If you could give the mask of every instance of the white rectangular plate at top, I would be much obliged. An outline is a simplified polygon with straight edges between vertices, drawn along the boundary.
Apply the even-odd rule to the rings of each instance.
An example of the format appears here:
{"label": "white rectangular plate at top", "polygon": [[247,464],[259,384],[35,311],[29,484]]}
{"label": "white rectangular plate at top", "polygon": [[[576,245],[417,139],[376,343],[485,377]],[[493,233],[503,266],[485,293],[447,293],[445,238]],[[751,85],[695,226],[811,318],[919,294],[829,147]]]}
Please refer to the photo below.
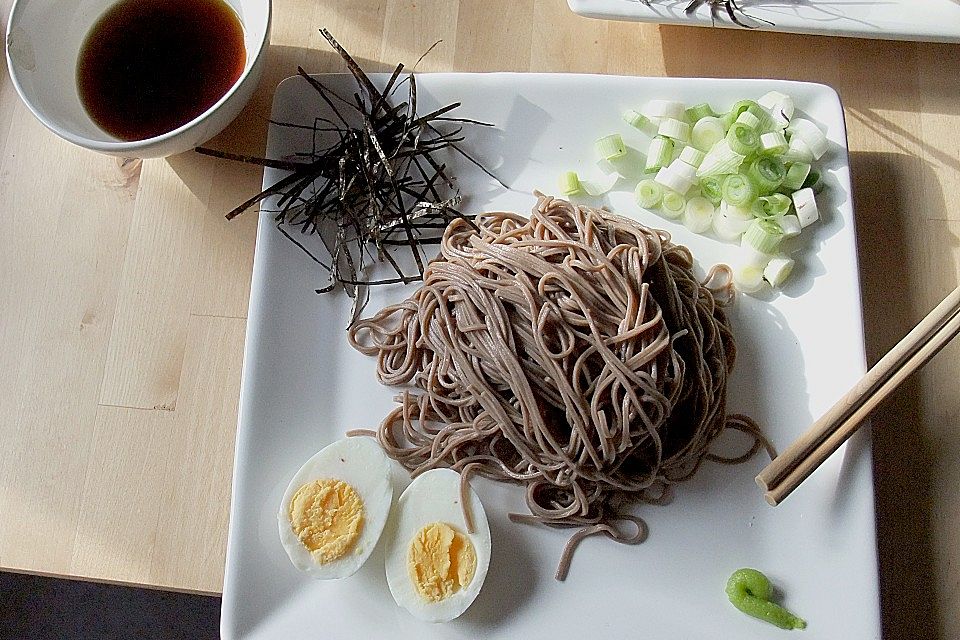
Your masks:
{"label": "white rectangular plate at top", "polygon": [[[738,466],[705,465],[693,479],[679,486],[672,505],[640,508],[651,529],[648,541],[632,548],[594,537],[581,543],[566,583],[552,577],[569,532],[510,523],[507,513],[525,510],[521,488],[479,479],[474,484],[485,505],[493,537],[493,554],[486,586],[462,618],[444,625],[421,623],[396,606],[386,586],[381,545],[358,574],[340,581],[318,582],[296,572],[278,540],[276,515],[286,484],[305,459],[352,427],[375,427],[391,408],[394,391],[376,383],[374,360],[352,350],[345,336],[351,303],[343,293],[315,294],[326,275],[277,230],[270,213],[261,211],[249,312],[222,611],[222,636],[227,640],[329,640],[467,638],[540,640],[549,638],[762,639],[780,631],[737,612],[727,601],[723,587],[731,571],[748,565],[765,571],[784,595],[785,604],[810,622],[805,638],[879,639],[879,623],[872,482],[868,434],[862,433],[779,508],[767,507],[752,479],[765,463],[760,457]],[[628,144],[643,145],[643,137],[621,122],[621,111],[657,97],[719,107],[775,89],[794,95],[799,108],[825,128],[832,145],[823,165],[828,188],[820,199],[824,220],[808,230],[796,275],[784,293],[767,300],[740,297],[730,314],[740,351],[729,395],[728,410],[754,415],[778,447],[784,447],[863,374],[865,363],[855,239],[843,116],[837,93],[823,85],[762,80],[665,79],[545,74],[431,74],[418,76],[419,112],[462,100],[459,116],[495,123],[494,128],[467,130],[469,150],[513,189],[505,190],[463,160],[451,166],[465,199],[462,210],[531,210],[534,190],[552,191],[562,170],[593,171],[592,141],[602,133],[621,131]],[[730,258],[733,248],[639,209],[628,190],[612,192],[605,203],[623,214],[669,230],[677,241],[690,247],[702,268]],[[296,77],[277,87],[272,121],[306,124],[327,113],[313,88]],[[272,159],[310,150],[310,136],[302,129],[271,125],[267,153]],[[415,286],[375,287],[367,312],[409,295]],[[344,96],[356,91],[349,76],[319,76]],[[263,185],[273,184],[282,174],[267,169]]]}
{"label": "white rectangular plate at top", "polygon": [[[956,0],[739,0],[738,4],[756,21],[737,13],[742,22],[760,29],[793,33],[939,42],[960,42],[960,3]],[[659,23],[742,28],[732,22],[722,6],[717,9],[714,20],[707,2],[688,15],[685,10],[691,0],[651,0],[649,5],[639,0],[568,0],[569,7],[576,13],[587,17]]]}

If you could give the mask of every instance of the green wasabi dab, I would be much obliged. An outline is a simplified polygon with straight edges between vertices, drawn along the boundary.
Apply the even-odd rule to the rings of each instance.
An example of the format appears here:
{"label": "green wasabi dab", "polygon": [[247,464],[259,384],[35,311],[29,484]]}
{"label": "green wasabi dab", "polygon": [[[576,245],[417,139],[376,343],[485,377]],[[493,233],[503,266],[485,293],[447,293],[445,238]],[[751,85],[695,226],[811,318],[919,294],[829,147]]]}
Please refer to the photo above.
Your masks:
{"label": "green wasabi dab", "polygon": [[779,605],[769,600],[773,590],[769,579],[762,573],[754,569],[744,568],[734,572],[729,579],[726,586],[726,592],[731,603],[737,608],[748,615],[767,622],[783,629],[802,629],[806,628],[806,622]]}

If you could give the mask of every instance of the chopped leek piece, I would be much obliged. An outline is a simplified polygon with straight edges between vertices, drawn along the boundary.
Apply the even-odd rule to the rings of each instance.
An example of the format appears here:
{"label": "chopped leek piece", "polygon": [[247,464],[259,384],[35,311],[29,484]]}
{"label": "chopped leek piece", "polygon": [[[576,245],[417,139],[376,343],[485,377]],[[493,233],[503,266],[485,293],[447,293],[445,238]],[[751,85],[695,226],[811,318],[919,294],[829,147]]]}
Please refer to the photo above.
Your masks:
{"label": "chopped leek piece", "polygon": [[777,128],[782,129],[786,128],[793,117],[795,110],[795,103],[791,96],[775,91],[771,91],[758,100],[758,104],[768,110]]}
{"label": "chopped leek piece", "polygon": [[760,138],[761,150],[762,152],[773,155],[780,155],[787,151],[789,147],[788,143],[783,133],[779,131],[763,133]]}
{"label": "chopped leek piece", "polygon": [[608,161],[624,156],[626,153],[626,147],[623,142],[622,137],[618,134],[612,134],[599,138],[595,143],[595,150],[598,157]]}
{"label": "chopped leek piece", "polygon": [[658,136],[653,139],[649,147],[645,167],[646,172],[656,171],[669,163],[672,158],[673,148],[673,143],[670,139]]}
{"label": "chopped leek piece", "polygon": [[757,187],[760,194],[765,195],[774,192],[784,181],[787,171],[783,163],[777,158],[770,156],[760,156],[750,163],[747,169],[747,175],[754,183]]}
{"label": "chopped leek piece", "polygon": [[791,136],[791,141],[795,138],[800,138],[809,147],[814,159],[819,159],[825,154],[829,147],[829,143],[823,131],[814,123],[806,119],[798,118],[791,121],[787,129]]}
{"label": "chopped leek piece", "polygon": [[716,114],[708,103],[701,103],[686,109],[685,116],[686,114],[686,120],[691,123],[695,123],[706,117],[715,117]]}
{"label": "chopped leek piece", "polygon": [[748,111],[744,111],[746,112],[741,113],[736,120],[736,122],[743,124],[747,126],[752,129],[757,129],[760,121],[754,114]]}
{"label": "chopped leek piece", "polygon": [[772,258],[764,269],[763,274],[764,279],[776,288],[781,288],[792,272],[795,265],[795,261],[787,256],[779,255]]}
{"label": "chopped leek piece", "polygon": [[727,140],[725,139],[717,143],[706,155],[697,171],[697,175],[701,177],[706,176],[716,176],[734,173],[738,168],[745,158],[745,156],[734,151],[730,146]]}
{"label": "chopped leek piece", "polygon": [[792,197],[797,216],[802,229],[810,225],[819,220],[819,213],[815,198],[815,194],[811,188],[805,188],[793,193]]}
{"label": "chopped leek piece", "polygon": [[744,233],[742,241],[744,245],[761,253],[768,254],[772,252],[777,248],[783,237],[783,231],[781,226],[773,220],[757,219],[750,223]]}
{"label": "chopped leek piece", "polygon": [[798,162],[811,163],[814,159],[813,154],[809,147],[803,139],[798,136],[793,136],[790,138],[788,150],[782,155],[781,160],[784,162]]}
{"label": "chopped leek piece", "polygon": [[693,146],[685,146],[682,150],[679,156],[679,160],[694,168],[698,168],[702,162],[706,154]]}
{"label": "chopped leek piece", "polygon": [[731,150],[736,153],[745,156],[749,155],[758,150],[760,146],[759,135],[755,130],[742,123],[734,122],[730,127],[726,136],[726,140]]}
{"label": "chopped leek piece", "polygon": [[633,127],[645,133],[651,130],[652,124],[648,117],[632,109],[624,112],[623,115],[623,120]]}
{"label": "chopped leek piece", "polygon": [[749,111],[747,110],[752,106],[757,105],[756,101],[750,100],[742,100],[735,103],[731,109],[729,113],[733,115],[734,122],[743,112]]}
{"label": "chopped leek piece", "polygon": [[726,128],[721,120],[715,117],[704,117],[697,121],[692,128],[691,137],[691,144],[698,149],[706,153],[710,151],[716,143],[722,140],[726,134]]}
{"label": "chopped leek piece", "polygon": [[719,205],[722,200],[722,179],[717,176],[707,176],[699,179],[699,184],[701,195],[715,205]]}
{"label": "chopped leek piece", "polygon": [[761,196],[758,200],[758,217],[769,218],[779,218],[786,215],[789,210],[792,203],[791,198],[783,194],[776,193],[768,196]]}
{"label": "chopped leek piece", "polygon": [[802,228],[796,215],[792,214],[788,214],[781,217],[778,221],[784,233],[784,239],[788,239],[800,235]]}
{"label": "chopped leek piece", "polygon": [[789,96],[777,91],[770,91],[758,99],[757,103],[761,106],[769,110],[773,109],[775,105],[789,98]]}
{"label": "chopped leek piece", "polygon": [[690,165],[677,158],[668,166],[660,169],[655,178],[656,181],[665,187],[684,195],[689,190],[696,178],[696,169]]}
{"label": "chopped leek piece", "polygon": [[582,188],[588,195],[596,197],[605,194],[611,190],[619,180],[619,176],[616,172],[594,180],[580,180],[580,184]]}
{"label": "chopped leek piece", "polygon": [[786,189],[795,190],[802,188],[811,171],[811,165],[803,162],[793,162],[787,169],[782,184]]}
{"label": "chopped leek piece", "polygon": [[749,263],[737,266],[734,270],[734,282],[738,289],[744,293],[750,294],[758,292],[763,288],[763,273],[764,267],[757,264]]}
{"label": "chopped leek piece", "polygon": [[664,192],[663,187],[652,179],[646,179],[639,182],[635,191],[635,200],[640,207],[647,209],[652,209],[658,206],[661,202]]}
{"label": "chopped leek piece", "polygon": [[[757,124],[755,128],[761,133],[769,132],[777,128],[774,120],[771,116],[769,112],[756,103],[749,106],[746,112],[750,114],[757,119]],[[743,113],[739,117],[743,118]]]}
{"label": "chopped leek piece", "polygon": [[704,197],[696,196],[687,201],[684,211],[682,219],[683,224],[692,231],[698,233],[702,233],[711,227],[715,211],[714,205]]}
{"label": "chopped leek piece", "polygon": [[691,125],[676,119],[670,118],[666,118],[659,124],[658,135],[666,137],[676,141],[687,143],[690,141],[691,129]]}
{"label": "chopped leek piece", "polygon": [[739,239],[751,221],[747,220],[742,220],[730,216],[721,210],[717,210],[714,215],[712,225],[715,234],[724,241],[734,241]]}
{"label": "chopped leek piece", "polygon": [[665,100],[651,100],[645,106],[642,111],[644,115],[651,119],[656,118],[661,119],[671,118],[681,120],[685,117],[685,105],[680,102]]}
{"label": "chopped leek piece", "polygon": [[581,191],[581,185],[577,173],[572,171],[567,171],[560,175],[559,180],[559,190],[562,195],[566,196],[575,195]]}
{"label": "chopped leek piece", "polygon": [[722,190],[723,200],[732,206],[741,207],[746,207],[751,205],[756,199],[758,194],[757,189],[753,182],[748,178],[739,174],[732,174],[723,179]]}
{"label": "chopped leek piece", "polygon": [[686,200],[681,194],[673,191],[665,190],[662,197],[660,210],[662,215],[671,219],[675,219],[681,216],[685,210]]}

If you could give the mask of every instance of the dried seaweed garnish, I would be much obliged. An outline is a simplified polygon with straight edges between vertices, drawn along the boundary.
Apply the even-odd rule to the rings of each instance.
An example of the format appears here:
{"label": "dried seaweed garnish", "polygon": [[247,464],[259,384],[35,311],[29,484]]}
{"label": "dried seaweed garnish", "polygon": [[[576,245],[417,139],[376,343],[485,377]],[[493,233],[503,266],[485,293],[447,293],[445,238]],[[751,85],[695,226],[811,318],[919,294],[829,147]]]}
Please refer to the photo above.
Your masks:
{"label": "dried seaweed garnish", "polygon": [[[449,221],[464,216],[457,208],[461,198],[453,176],[438,154],[455,152],[505,186],[459,145],[464,141],[464,126],[493,126],[486,122],[451,115],[461,105],[458,101],[421,116],[417,110],[417,85],[412,71],[404,75],[404,64],[398,64],[381,92],[349,54],[325,28],[319,31],[344,61],[358,86],[352,97],[340,96],[298,67],[298,74],[316,90],[331,112],[329,118],[317,118],[313,124],[273,123],[313,131],[313,148],[282,160],[196,148],[198,153],[289,171],[288,175],[226,214],[229,220],[268,198],[276,197],[275,221],[282,234],[329,273],[329,282],[316,293],[332,292],[339,284],[354,300],[353,318],[363,309],[371,285],[415,282],[423,279],[426,258],[424,246],[437,243]],[[329,260],[321,259],[296,237],[316,234],[324,238]],[[388,263],[397,276],[374,280],[365,278],[367,268],[376,262]],[[416,266],[416,272],[405,271],[391,250],[406,247]],[[324,146],[318,142],[321,133],[334,141]],[[394,103],[402,86],[407,85],[406,96]]]}
{"label": "dried seaweed garnish", "polygon": [[[690,15],[696,11],[700,6],[709,5],[711,12],[711,21],[715,24],[720,14],[721,9],[725,11],[731,21],[735,24],[744,28],[750,29],[754,29],[757,25],[744,21],[743,18],[766,24],[769,26],[776,26],[773,22],[747,14],[737,0],[691,0],[684,10],[686,15]],[[656,0],[640,0],[646,5],[650,5]]]}

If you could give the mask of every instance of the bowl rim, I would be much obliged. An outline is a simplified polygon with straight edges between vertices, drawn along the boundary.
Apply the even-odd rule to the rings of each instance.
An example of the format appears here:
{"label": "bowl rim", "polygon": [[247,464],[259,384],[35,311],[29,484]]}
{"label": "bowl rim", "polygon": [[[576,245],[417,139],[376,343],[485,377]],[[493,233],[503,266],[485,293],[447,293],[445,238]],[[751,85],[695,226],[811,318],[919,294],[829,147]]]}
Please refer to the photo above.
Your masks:
{"label": "bowl rim", "polygon": [[[256,44],[254,49],[248,52],[252,61],[220,99],[196,117],[173,130],[153,137],[132,141],[99,141],[74,133],[51,122],[26,95],[22,87],[10,53],[11,32],[15,28],[22,5],[32,0],[14,0],[5,32],[4,43],[5,54],[10,79],[19,97],[33,115],[46,127],[60,137],[76,145],[93,150],[112,154],[133,153],[165,143],[198,126],[207,120],[238,92],[240,88],[259,65],[258,64],[270,37],[273,0],[263,0],[266,5],[266,21],[261,39]],[[241,24],[246,25],[241,19]]]}

